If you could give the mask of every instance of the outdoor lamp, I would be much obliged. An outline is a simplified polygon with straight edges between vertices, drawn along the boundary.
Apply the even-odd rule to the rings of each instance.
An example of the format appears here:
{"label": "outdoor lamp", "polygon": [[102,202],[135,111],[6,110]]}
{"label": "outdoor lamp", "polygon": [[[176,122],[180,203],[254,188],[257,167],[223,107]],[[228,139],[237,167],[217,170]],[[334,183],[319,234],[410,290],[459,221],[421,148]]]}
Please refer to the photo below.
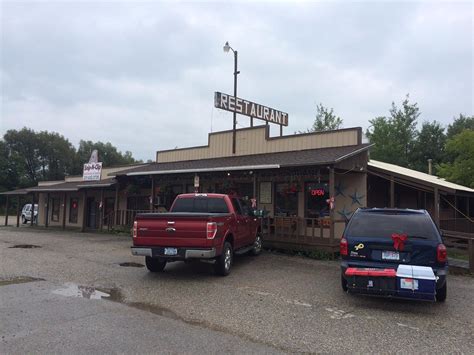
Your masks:
{"label": "outdoor lamp", "polygon": [[223,48],[224,52],[228,53],[231,48],[228,42],[226,42]]}

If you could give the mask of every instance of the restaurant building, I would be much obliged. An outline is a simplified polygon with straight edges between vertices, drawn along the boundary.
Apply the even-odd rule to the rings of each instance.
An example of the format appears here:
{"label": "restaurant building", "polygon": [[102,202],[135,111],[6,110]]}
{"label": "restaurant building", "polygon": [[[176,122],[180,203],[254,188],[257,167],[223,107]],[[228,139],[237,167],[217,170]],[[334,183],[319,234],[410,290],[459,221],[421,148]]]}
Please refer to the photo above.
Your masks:
{"label": "restaurant building", "polygon": [[[468,221],[474,214],[474,190],[447,182],[434,176],[417,172],[394,165],[369,160],[370,144],[362,142],[362,129],[358,127],[322,132],[284,135],[271,137],[268,125],[210,133],[206,145],[157,152],[154,163],[117,167],[104,167],[98,181],[84,181],[82,176],[68,177],[63,181],[40,182],[37,187],[3,193],[8,196],[14,196],[26,203],[38,202],[38,225],[48,227],[75,228],[85,230],[128,228],[137,212],[161,212],[169,209],[176,195],[187,192],[224,193],[239,196],[252,202],[256,208],[263,211],[262,228],[267,246],[278,248],[336,251],[347,220],[358,207],[399,207],[427,209],[439,225],[454,228],[458,220]],[[467,232],[471,232],[472,223],[466,223]]]}

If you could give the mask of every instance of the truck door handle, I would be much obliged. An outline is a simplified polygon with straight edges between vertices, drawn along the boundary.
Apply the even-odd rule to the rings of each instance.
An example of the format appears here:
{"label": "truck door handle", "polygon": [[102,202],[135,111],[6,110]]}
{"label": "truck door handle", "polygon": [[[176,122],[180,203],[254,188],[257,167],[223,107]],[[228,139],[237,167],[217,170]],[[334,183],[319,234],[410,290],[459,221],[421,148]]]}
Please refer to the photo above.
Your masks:
{"label": "truck door handle", "polygon": [[174,233],[176,230],[176,229],[172,227],[168,227],[167,229],[166,227],[166,231],[170,233]]}

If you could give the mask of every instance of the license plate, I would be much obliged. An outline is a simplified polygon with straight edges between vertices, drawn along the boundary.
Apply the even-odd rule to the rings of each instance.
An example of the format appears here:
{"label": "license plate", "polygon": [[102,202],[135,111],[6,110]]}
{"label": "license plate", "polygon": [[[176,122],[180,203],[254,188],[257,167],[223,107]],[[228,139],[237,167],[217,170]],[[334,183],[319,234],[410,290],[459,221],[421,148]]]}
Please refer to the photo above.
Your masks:
{"label": "license plate", "polygon": [[418,290],[418,280],[409,278],[402,278],[400,281],[400,285],[401,289]]}
{"label": "license plate", "polygon": [[398,260],[400,259],[399,254],[399,252],[387,251],[382,251],[382,259],[385,260]]}
{"label": "license plate", "polygon": [[177,248],[165,248],[164,251],[164,255],[173,256],[177,255]]}

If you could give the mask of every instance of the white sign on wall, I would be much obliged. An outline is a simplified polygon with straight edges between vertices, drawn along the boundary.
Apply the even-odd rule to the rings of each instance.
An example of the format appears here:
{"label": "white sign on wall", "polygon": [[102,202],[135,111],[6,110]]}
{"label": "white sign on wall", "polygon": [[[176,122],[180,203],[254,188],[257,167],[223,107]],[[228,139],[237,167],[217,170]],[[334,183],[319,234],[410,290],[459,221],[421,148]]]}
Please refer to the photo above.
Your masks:
{"label": "white sign on wall", "polygon": [[84,164],[83,171],[83,180],[86,181],[97,181],[101,180],[101,176],[102,162],[99,162],[95,163],[88,163]]}

